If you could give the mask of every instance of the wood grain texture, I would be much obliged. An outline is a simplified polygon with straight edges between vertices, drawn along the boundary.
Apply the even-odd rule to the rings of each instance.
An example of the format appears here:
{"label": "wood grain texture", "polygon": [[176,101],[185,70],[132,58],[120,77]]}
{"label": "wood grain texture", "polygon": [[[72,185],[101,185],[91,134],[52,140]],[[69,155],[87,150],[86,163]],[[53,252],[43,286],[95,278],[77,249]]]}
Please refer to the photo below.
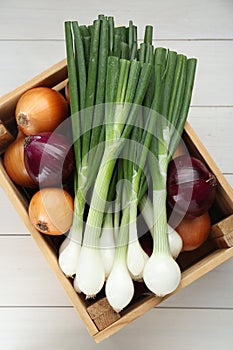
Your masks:
{"label": "wood grain texture", "polygon": [[[156,348],[161,349],[185,350],[208,349],[217,349],[232,350],[233,333],[230,326],[233,322],[233,314],[231,310],[223,310],[201,309],[197,310],[183,309],[154,309],[119,332],[108,339],[98,346],[101,350],[118,350],[119,348],[126,349],[133,345],[135,349],[142,349],[151,350]],[[72,309],[56,308],[5,308],[0,310],[0,325],[1,329],[0,340],[3,350],[23,350],[28,349],[39,350],[46,348],[60,350],[76,348],[83,349],[94,350],[97,346],[89,336],[83,325],[75,314]]]}
{"label": "wood grain texture", "polygon": [[0,264],[2,267],[7,260],[7,268],[0,270],[0,280],[4,282],[4,288],[0,288],[0,306],[58,306],[71,306],[71,302],[69,300],[52,272],[48,267],[44,258],[41,254],[31,236],[11,236],[9,237],[1,235],[0,238]]}
{"label": "wood grain texture", "polygon": [[229,174],[231,173],[227,174],[224,175],[228,182],[232,187],[233,189],[233,174]]}
{"label": "wood grain texture", "polygon": [[[174,0],[136,2],[131,0],[114,2],[104,0],[97,2],[88,0],[81,4],[75,0],[70,0],[67,4],[62,0],[42,0],[38,2],[27,0],[2,0],[0,4],[0,95],[5,94],[65,57],[63,21],[67,19],[79,19],[80,23],[89,23],[99,13],[114,14],[119,25],[133,19],[138,26],[141,38],[143,26],[147,23],[155,25],[154,42],[157,46],[165,46],[199,58],[198,69],[189,121],[214,160],[229,182],[233,187],[233,162],[232,151],[233,107],[232,86],[233,23],[232,19],[233,5],[232,0],[200,0],[194,1]],[[0,188],[0,312],[0,348],[6,350],[40,349],[44,347],[59,350],[63,350],[75,347],[91,350],[97,347],[52,273],[14,208]],[[151,349],[208,349],[217,350],[220,346],[224,350],[231,350],[233,338],[232,332],[233,316],[232,282],[233,266],[231,259],[165,301],[156,309],[144,315],[101,344],[101,349],[114,349],[129,347]]]}
{"label": "wood grain texture", "polygon": [[224,107],[194,107],[190,109],[189,117],[189,121],[195,131],[198,135],[204,145],[208,150],[210,154],[213,158],[215,162],[224,174],[228,174],[232,173],[233,169],[233,157],[232,153],[233,143],[232,133],[233,127],[233,108],[231,107],[228,108]]}
{"label": "wood grain texture", "polygon": [[[0,291],[0,307],[7,306],[42,306],[72,306],[60,285],[48,267],[46,262],[32,239],[29,235],[13,236],[0,235],[0,266],[3,266],[5,261],[9,262],[6,269],[0,269],[0,280],[4,282],[4,287]],[[233,288],[233,280],[231,277],[233,273],[233,267],[232,260],[226,262],[186,288],[162,303],[160,307],[189,307],[202,308],[206,307],[211,308],[233,308],[231,297]],[[14,287],[17,286],[17,294]],[[212,290],[210,295],[209,288]],[[226,284],[229,287],[225,288]]]}
{"label": "wood grain texture", "polygon": [[[233,8],[233,4],[231,0],[208,0],[204,1],[200,0],[192,1],[176,0],[175,6],[173,0],[155,1],[151,0],[147,0],[142,3],[131,0],[114,2],[106,0],[97,1],[87,0],[80,7],[80,3],[75,0],[69,0],[68,5],[62,0],[51,1],[45,0],[38,2],[27,0],[20,1],[16,0],[1,0],[0,23],[1,23],[0,38],[7,40],[11,39],[50,40],[60,40],[64,38],[63,27],[61,24],[67,19],[79,19],[80,24],[89,24],[100,12],[109,15],[115,15],[117,24],[128,23],[129,19],[133,19],[140,29],[147,23],[154,25],[156,27],[155,38],[171,39],[232,39],[233,35],[232,12]],[[142,29],[139,34],[142,38]]]}
{"label": "wood grain texture", "polygon": [[0,204],[1,220],[0,231],[0,235],[4,234],[5,235],[12,234],[16,235],[23,234],[27,233],[28,231],[26,227],[23,223],[21,219],[15,209],[12,203],[11,203],[3,190],[3,189],[0,185]]}
{"label": "wood grain texture", "polygon": [[[233,52],[233,41],[162,41],[156,42],[155,39],[154,44],[158,46],[162,46],[178,52],[186,53],[190,57],[198,57],[198,63],[195,83],[195,87],[191,104],[195,106],[233,106],[233,99],[232,94],[233,86],[233,82],[231,78],[233,75],[233,64],[232,60]],[[0,69],[0,81],[4,81],[4,84],[0,84],[0,96],[12,90],[53,64],[61,60],[65,57],[65,45],[63,41],[58,42],[48,41],[17,41],[9,42],[0,42],[1,46]],[[9,71],[14,77],[14,79],[9,79]],[[9,58],[12,52],[16,53]],[[4,67],[9,67],[7,71]]]}
{"label": "wood grain texture", "polygon": [[[1,83],[1,87],[0,94],[1,96],[11,91],[24,83],[54,64],[61,60],[65,57],[65,49],[64,42],[50,41],[49,42],[33,41],[28,42],[22,41],[6,41],[0,42],[1,48],[1,53],[0,78],[3,83]],[[13,76],[9,79],[9,73]]]}

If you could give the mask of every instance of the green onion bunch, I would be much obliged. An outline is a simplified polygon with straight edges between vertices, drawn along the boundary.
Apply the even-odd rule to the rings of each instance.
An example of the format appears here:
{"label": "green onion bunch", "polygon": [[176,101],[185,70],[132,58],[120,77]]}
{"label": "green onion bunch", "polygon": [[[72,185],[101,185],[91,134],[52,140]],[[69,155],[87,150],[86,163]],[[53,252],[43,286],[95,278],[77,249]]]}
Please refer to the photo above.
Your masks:
{"label": "green onion bunch", "polygon": [[[76,165],[74,177],[74,207],[73,224],[59,251],[59,264],[63,272],[73,280],[75,290],[85,294],[87,298],[96,296],[104,287],[107,299],[117,313],[129,304],[134,294],[134,281],[143,281],[155,295],[162,296],[172,292],[178,287],[181,277],[180,269],[176,261],[169,243],[169,227],[167,223],[166,202],[166,189],[167,167],[182,135],[190,104],[195,76],[196,60],[165,48],[153,46],[153,28],[150,24],[145,27],[143,40],[139,43],[136,26],[130,20],[128,26],[116,26],[113,17],[99,15],[91,25],[80,25],[76,22],[65,21],[65,32],[72,127]],[[142,249],[139,238],[138,213],[146,213],[150,209],[150,231],[153,238],[153,254],[149,257]]]}

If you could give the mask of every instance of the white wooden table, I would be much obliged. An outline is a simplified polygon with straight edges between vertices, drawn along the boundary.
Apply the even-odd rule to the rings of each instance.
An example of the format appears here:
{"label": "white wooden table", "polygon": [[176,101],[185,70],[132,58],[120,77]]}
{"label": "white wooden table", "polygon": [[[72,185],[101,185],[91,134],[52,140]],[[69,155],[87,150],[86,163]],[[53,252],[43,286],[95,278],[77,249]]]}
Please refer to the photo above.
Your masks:
{"label": "white wooden table", "polygon": [[[69,19],[75,19],[84,24],[91,22],[100,13],[114,16],[119,24],[126,24],[130,18],[137,24],[141,34],[145,24],[153,24],[156,29],[154,36],[156,46],[164,46],[198,58],[197,74],[189,121],[229,182],[233,185],[233,59],[233,0],[176,0],[146,0],[139,2],[128,0],[109,1],[47,0],[34,1],[26,0],[0,0],[0,95],[3,95],[65,57],[63,21]],[[43,348],[60,350],[77,349],[95,349],[97,345],[92,340],[29,234],[1,188],[0,190],[0,348],[4,350],[39,350]],[[99,349],[139,348],[150,349],[197,350],[195,349],[228,350],[233,349],[233,261],[230,260],[190,286],[183,290],[99,345]]]}

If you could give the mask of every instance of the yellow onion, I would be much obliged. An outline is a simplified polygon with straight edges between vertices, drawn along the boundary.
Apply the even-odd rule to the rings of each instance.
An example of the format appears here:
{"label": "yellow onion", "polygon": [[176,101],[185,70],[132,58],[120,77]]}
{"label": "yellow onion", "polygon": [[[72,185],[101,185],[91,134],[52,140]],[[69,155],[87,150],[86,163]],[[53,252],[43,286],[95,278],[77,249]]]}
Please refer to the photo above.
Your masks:
{"label": "yellow onion", "polygon": [[57,91],[47,87],[37,87],[29,90],[24,93],[19,99],[17,103],[15,113],[16,121],[20,130],[22,130],[25,135],[31,135],[36,134],[40,132],[51,131],[55,130],[60,124],[68,115],[68,104],[66,100],[61,93],[57,92]]}
{"label": "yellow onion", "polygon": [[44,188],[36,192],[31,199],[29,205],[28,214],[29,212],[29,217],[34,227],[39,231],[45,234],[52,235],[61,235],[67,232],[70,228],[72,223],[73,215],[73,199],[71,195],[66,191],[61,188],[49,187],[51,188]]}
{"label": "yellow onion", "polygon": [[4,155],[4,165],[8,175],[15,183],[21,186],[25,187],[34,188],[38,185],[32,180],[27,171],[25,166],[24,159],[24,143],[25,135],[19,130],[17,137],[14,142],[9,145]]}
{"label": "yellow onion", "polygon": [[182,251],[191,251],[196,249],[202,245],[207,239],[208,238],[211,227],[211,221],[210,216],[208,211],[203,214],[197,217],[193,218],[188,218],[184,217],[181,222],[180,222],[176,228],[177,233],[178,232],[182,239],[183,244],[182,249]]}

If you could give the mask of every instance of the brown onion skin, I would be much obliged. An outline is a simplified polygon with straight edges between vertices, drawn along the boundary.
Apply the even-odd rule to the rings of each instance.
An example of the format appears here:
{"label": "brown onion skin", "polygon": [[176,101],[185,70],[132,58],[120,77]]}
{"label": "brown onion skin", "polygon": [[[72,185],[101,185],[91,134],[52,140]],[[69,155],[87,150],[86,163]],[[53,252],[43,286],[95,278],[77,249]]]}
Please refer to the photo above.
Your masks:
{"label": "brown onion skin", "polygon": [[36,183],[32,180],[27,171],[25,166],[24,159],[24,143],[25,135],[20,131],[19,130],[17,137],[14,142],[9,145],[4,155],[4,165],[8,175],[16,184],[25,187],[31,188],[35,188],[37,187]]}
{"label": "brown onion skin", "polygon": [[67,117],[69,113],[68,104],[66,100],[61,93],[53,89],[46,87],[37,87],[29,90],[24,93],[19,99],[16,106],[15,115],[16,121],[20,130],[26,135],[31,135],[36,134],[40,132],[50,131],[54,131]]}
{"label": "brown onion skin", "polygon": [[74,205],[72,196],[66,191],[60,188],[52,187],[48,188],[44,188],[36,192],[31,199],[29,205],[28,212],[30,220],[34,227],[40,232],[49,235],[61,235],[67,232],[70,228],[72,224]]}
{"label": "brown onion skin", "polygon": [[211,222],[210,217],[208,211],[198,217],[192,218],[188,218],[184,217],[176,228],[177,233],[178,232],[182,239],[183,243],[182,251],[190,251],[194,250],[198,248],[207,240],[210,230],[211,226]]}

